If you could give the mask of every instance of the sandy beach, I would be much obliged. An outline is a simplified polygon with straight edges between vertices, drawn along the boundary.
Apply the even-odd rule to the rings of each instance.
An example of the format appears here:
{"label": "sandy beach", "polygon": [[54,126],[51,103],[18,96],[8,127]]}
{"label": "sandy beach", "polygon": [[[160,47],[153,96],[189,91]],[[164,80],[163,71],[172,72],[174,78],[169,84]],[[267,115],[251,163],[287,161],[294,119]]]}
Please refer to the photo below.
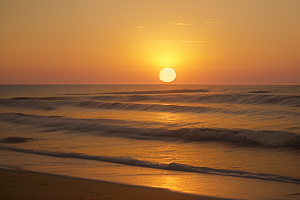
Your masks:
{"label": "sandy beach", "polygon": [[213,197],[199,196],[173,192],[166,189],[135,186],[92,180],[81,179],[47,174],[25,171],[12,170],[4,169],[0,169],[0,200],[21,200],[19,199],[28,200],[42,199],[47,200],[65,200],[69,199],[80,200],[104,200],[108,199],[117,200],[136,200],[140,199],[147,200],[183,200],[181,199],[190,200],[208,200],[219,199]]}

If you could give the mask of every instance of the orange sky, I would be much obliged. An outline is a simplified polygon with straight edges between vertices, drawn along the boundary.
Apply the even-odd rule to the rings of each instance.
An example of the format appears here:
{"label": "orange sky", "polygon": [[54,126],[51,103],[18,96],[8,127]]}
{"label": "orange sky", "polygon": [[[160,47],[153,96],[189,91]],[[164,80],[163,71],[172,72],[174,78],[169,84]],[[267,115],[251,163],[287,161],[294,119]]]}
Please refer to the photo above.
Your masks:
{"label": "orange sky", "polygon": [[0,0],[0,84],[117,84],[122,83],[135,84],[162,83],[157,76],[162,68],[169,67],[173,68],[177,74],[174,84],[300,84],[300,1],[296,0],[92,0],[17,0]]}

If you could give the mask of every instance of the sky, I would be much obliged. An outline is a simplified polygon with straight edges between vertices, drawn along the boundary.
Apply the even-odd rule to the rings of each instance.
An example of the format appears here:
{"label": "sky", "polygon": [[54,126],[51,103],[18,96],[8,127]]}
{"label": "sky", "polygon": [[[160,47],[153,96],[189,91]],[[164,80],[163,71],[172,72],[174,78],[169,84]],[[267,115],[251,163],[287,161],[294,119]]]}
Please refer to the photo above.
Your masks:
{"label": "sky", "polygon": [[294,0],[42,0],[0,0],[0,84],[160,84],[159,71],[164,68],[173,68],[176,72],[176,79],[170,84],[250,84],[263,85],[300,84],[300,0]]}

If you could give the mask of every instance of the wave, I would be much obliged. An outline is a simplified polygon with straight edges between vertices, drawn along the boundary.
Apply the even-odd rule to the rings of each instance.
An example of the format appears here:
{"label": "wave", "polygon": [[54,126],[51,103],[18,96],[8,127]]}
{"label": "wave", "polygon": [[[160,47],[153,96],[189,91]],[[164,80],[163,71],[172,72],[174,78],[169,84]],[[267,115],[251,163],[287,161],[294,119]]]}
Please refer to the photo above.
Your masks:
{"label": "wave", "polygon": [[9,137],[7,138],[1,139],[0,142],[3,143],[22,143],[27,142],[33,140],[33,138],[16,137]]}
{"label": "wave", "polygon": [[[63,100],[59,99],[55,99],[55,101],[30,99],[14,100],[0,99],[0,105],[7,107],[13,107],[29,109],[33,109],[49,111],[57,109],[63,107],[74,107],[90,109],[125,110],[157,112],[185,113],[219,113],[239,115],[261,115],[268,114],[271,112],[274,114],[278,114],[282,115],[282,111],[274,110],[255,110],[247,109],[249,110],[242,109],[222,108],[206,106],[197,106],[196,104],[190,105],[182,105],[167,103],[141,103],[136,101],[144,101],[146,97],[133,95],[135,96],[126,97],[128,101],[134,101],[132,102],[126,102],[118,101],[120,102],[110,101],[114,99],[109,96],[105,96],[97,99],[105,101],[84,100],[80,100],[72,101],[65,99]],[[300,113],[296,111],[284,110],[284,114],[293,116],[300,117]],[[49,99],[47,98],[41,98],[44,99]]]}
{"label": "wave", "polygon": [[[255,145],[269,147],[282,147],[294,149],[300,149],[300,136],[289,132],[266,130],[231,129],[211,128],[181,128],[172,130],[164,128],[151,128],[139,127],[135,128],[126,126],[126,121],[124,120],[98,119],[82,119],[68,118],[57,116],[49,116],[29,115],[21,113],[0,113],[0,120],[5,121],[9,121],[15,123],[25,124],[45,128],[45,131],[55,131],[62,130],[87,134],[93,134],[114,137],[123,137],[135,139],[178,141],[186,142],[209,141],[218,141],[237,144],[248,145]],[[120,124],[125,124],[124,127]]]}
{"label": "wave", "polygon": [[203,92],[209,92],[205,90],[163,90],[161,91],[148,91],[126,92],[104,93],[100,95],[79,94],[76,96],[70,96],[38,97],[16,97],[9,99],[0,99],[0,103],[4,103],[5,101],[9,101],[13,102],[17,101],[21,102],[32,101],[67,101],[90,100],[115,101],[125,102],[148,101],[146,102],[173,103],[215,103],[238,104],[268,105],[278,105],[285,106],[300,107],[300,95],[277,95],[265,94],[270,91],[257,90],[259,91],[251,91],[246,94],[214,94],[208,93],[204,94]]}
{"label": "wave", "polygon": [[191,89],[185,89],[183,90],[167,90],[151,91],[134,91],[120,92],[104,93],[99,93],[102,94],[161,94],[178,93],[194,93],[207,92],[210,90],[206,89],[196,89],[198,90],[194,89],[195,90]]}
{"label": "wave", "polygon": [[19,101],[24,100],[67,100],[71,98],[65,97],[15,97],[10,99],[11,100],[15,100]]}
{"label": "wave", "polygon": [[[215,94],[213,95],[204,95],[198,98],[196,102],[211,103],[221,103],[242,104],[246,104],[265,105],[279,105],[290,106],[299,107],[300,105],[300,96],[294,95],[269,95],[247,94]],[[261,91],[257,92],[255,93],[261,93],[259,92]]]}
{"label": "wave", "polygon": [[270,93],[272,91],[261,90],[257,90],[255,91],[251,91],[248,93]]}
{"label": "wave", "polygon": [[81,107],[98,108],[103,109],[107,109],[128,110],[148,111],[157,112],[176,112],[174,113],[181,112],[199,113],[210,112],[215,112],[220,111],[223,109],[214,108],[199,106],[187,106],[164,104],[158,104],[138,103],[134,103],[114,102],[104,102],[86,101],[82,101],[78,103],[74,106]]}
{"label": "wave", "polygon": [[294,95],[277,95],[261,94],[264,93],[268,93],[268,91],[252,91],[247,94],[192,94],[194,95],[186,94],[181,94],[159,95],[145,95],[147,94],[140,95],[136,94],[134,95],[130,95],[104,96],[94,96],[88,97],[92,100],[113,100],[134,102],[137,101],[151,101],[164,103],[170,103],[168,102],[177,103],[218,103],[237,104],[241,104],[264,105],[277,105],[299,107],[300,105],[300,96]]}
{"label": "wave", "polygon": [[22,98],[17,100],[12,100],[0,99],[0,105],[2,106],[9,107],[13,107],[29,109],[48,110],[54,110],[58,107],[65,105],[68,105],[67,101],[43,101],[31,99],[32,98],[28,99],[27,98],[26,96],[26,100]]}
{"label": "wave", "polygon": [[[222,111],[222,109],[199,106],[186,106],[167,104],[158,104],[136,103],[116,102],[112,102],[90,101],[56,101],[54,102],[30,100],[28,101],[18,101],[4,100],[0,100],[0,105],[12,107],[30,108],[34,109],[47,110],[53,110],[59,107],[66,106],[72,106],[84,108],[97,109],[104,109],[127,110],[145,111],[158,112],[172,112],[176,113],[181,112],[201,113],[208,112],[218,112]],[[229,111],[224,110],[227,114]],[[236,110],[235,114],[239,113]]]}
{"label": "wave", "polygon": [[13,151],[25,153],[42,155],[55,157],[66,158],[73,158],[91,160],[101,161],[122,164],[150,168],[179,171],[199,173],[229,176],[257,179],[272,181],[285,182],[289,183],[300,184],[300,179],[287,176],[283,176],[271,174],[261,173],[253,173],[244,171],[223,169],[219,169],[206,167],[202,167],[183,164],[174,162],[167,164],[150,162],[129,157],[113,157],[107,156],[89,155],[82,153],[77,153],[55,152],[40,150],[25,149],[12,147],[7,147],[0,145],[0,149],[8,150]]}
{"label": "wave", "polygon": [[181,90],[177,89],[175,90],[154,90],[138,91],[134,91],[118,92],[114,92],[96,93],[68,93],[64,95],[68,95],[84,95],[88,95],[105,94],[161,94],[178,93],[194,93],[207,92],[210,90],[206,89],[183,89]]}

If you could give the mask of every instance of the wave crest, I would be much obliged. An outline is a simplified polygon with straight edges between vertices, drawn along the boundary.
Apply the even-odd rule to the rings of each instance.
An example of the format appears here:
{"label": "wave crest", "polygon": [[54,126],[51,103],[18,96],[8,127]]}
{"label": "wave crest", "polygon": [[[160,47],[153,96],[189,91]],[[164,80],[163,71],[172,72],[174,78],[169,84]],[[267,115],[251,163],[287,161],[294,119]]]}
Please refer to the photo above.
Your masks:
{"label": "wave crest", "polygon": [[82,153],[73,153],[57,152],[43,151],[45,150],[40,151],[36,150],[26,149],[11,147],[0,146],[0,149],[26,153],[57,157],[66,158],[76,158],[81,159],[101,161],[122,164],[150,168],[179,171],[189,172],[210,174],[228,176],[257,179],[272,181],[285,182],[289,183],[300,184],[300,179],[287,176],[283,176],[271,174],[261,173],[254,173],[236,170],[220,169],[206,167],[202,167],[189,165],[178,163],[173,162],[168,164],[160,163],[155,163],[147,161],[137,159],[129,157],[115,157],[107,156],[89,155]]}
{"label": "wave crest", "polygon": [[289,132],[266,130],[231,129],[211,128],[183,128],[172,130],[164,128],[135,128],[118,125],[115,124],[122,124],[120,120],[114,120],[115,123],[111,123],[113,120],[101,119],[83,119],[67,118],[56,116],[48,116],[28,115],[21,113],[0,113],[0,120],[23,124],[42,127],[46,129],[46,131],[63,130],[85,133],[89,133],[119,137],[124,137],[136,139],[149,139],[166,140],[190,142],[201,141],[220,141],[230,143],[241,143],[244,145],[257,145],[269,147],[284,147],[296,149],[300,149],[300,136]]}
{"label": "wave crest", "polygon": [[[86,95],[68,96],[46,97],[16,97],[9,99],[0,99],[0,104],[11,104],[11,105],[23,102],[33,102],[37,103],[44,102],[57,102],[61,101],[76,102],[79,100],[106,101],[133,102],[139,102],[143,101],[147,102],[172,103],[216,103],[239,104],[266,105],[276,105],[298,107],[300,106],[300,95],[275,95],[265,94],[269,91],[251,91],[247,94],[210,94],[212,93],[205,94],[202,92],[208,92],[205,90],[169,90],[167,91],[152,91],[130,92],[106,93],[99,95]],[[189,93],[193,93],[192,95]]]}

